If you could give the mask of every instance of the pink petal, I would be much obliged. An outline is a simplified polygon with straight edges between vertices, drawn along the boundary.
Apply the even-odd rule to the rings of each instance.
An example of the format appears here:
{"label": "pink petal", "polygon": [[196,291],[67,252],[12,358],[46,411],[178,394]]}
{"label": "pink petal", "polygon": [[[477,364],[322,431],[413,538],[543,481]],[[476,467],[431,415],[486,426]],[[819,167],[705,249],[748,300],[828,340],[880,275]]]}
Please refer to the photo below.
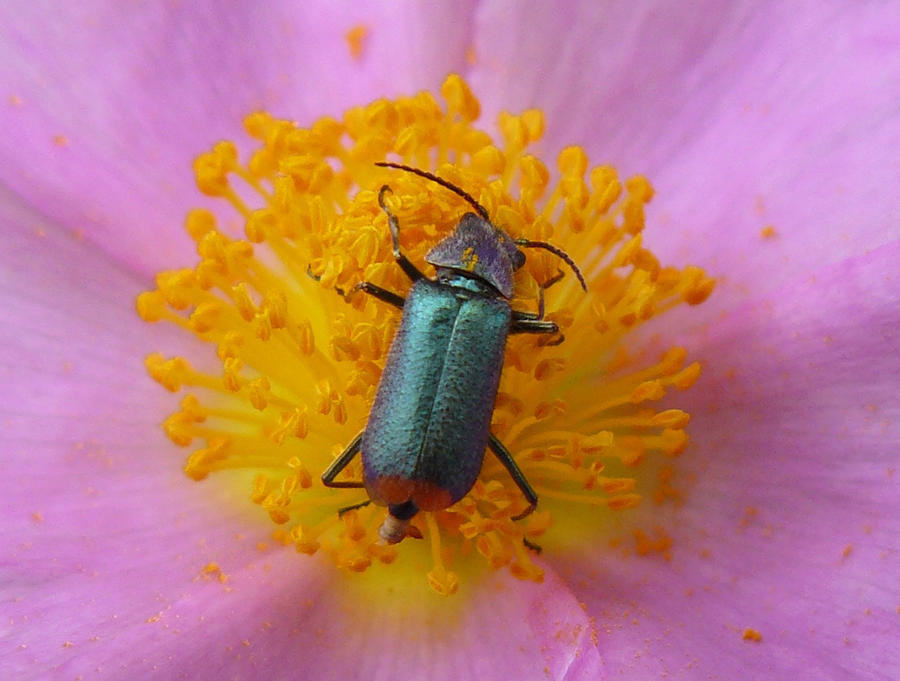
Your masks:
{"label": "pink petal", "polygon": [[450,681],[501,677],[593,680],[603,677],[603,669],[596,646],[594,629],[577,601],[573,598],[566,584],[551,574],[543,584],[523,583],[499,571],[484,581],[464,584],[461,593],[448,601],[400,584],[392,585],[393,600],[347,599],[353,594],[363,595],[350,584],[339,585],[322,596],[317,608],[303,617],[307,638],[299,643],[309,678],[390,679],[418,678]]}
{"label": "pink petal", "polygon": [[193,583],[210,560],[226,560],[235,550],[234,534],[242,521],[248,535],[266,536],[268,523],[246,524],[222,488],[199,488],[179,473],[181,452],[174,451],[157,427],[171,400],[148,379],[140,361],[149,344],[173,336],[140,323],[132,309],[140,284],[92,246],[48,224],[41,216],[8,198],[0,204],[4,248],[0,250],[0,305],[5,313],[0,331],[2,391],[0,426],[4,466],[0,484],[2,535],[8,539],[0,583],[8,625],[0,669],[1,678],[50,678],[71,667],[92,675],[99,665],[114,679],[124,651],[142,649],[119,635],[130,628],[147,633],[146,620],[161,610],[172,593],[201,588]]}
{"label": "pink petal", "polygon": [[[722,279],[716,295],[699,312],[708,318],[754,287],[772,288],[800,274],[880,245],[900,236],[900,211],[895,188],[900,178],[895,150],[900,147],[900,120],[895,111],[900,95],[900,4],[879,2],[725,3],[709,0],[691,3],[641,2],[535,4],[522,12],[520,3],[491,0],[481,6],[477,19],[476,64],[471,77],[473,89],[485,96],[484,116],[489,122],[497,111],[541,107],[547,110],[548,132],[544,148],[552,152],[568,144],[582,144],[596,164],[613,163],[625,174],[647,174],[658,191],[648,215],[646,242],[665,262],[700,264]],[[763,240],[761,231],[772,224],[777,237]]]}
{"label": "pink petal", "polygon": [[[697,441],[679,462],[678,484],[688,500],[681,508],[651,507],[646,524],[663,526],[674,539],[673,561],[598,553],[587,573],[572,575],[575,591],[597,618],[603,654],[613,677],[641,679],[665,673],[668,678],[824,678],[887,679],[900,674],[900,656],[896,644],[900,588],[900,476],[896,469],[900,425],[897,380],[900,375],[900,275],[900,240],[872,252],[827,268],[732,313],[709,329],[703,348],[704,376],[696,387],[678,399],[692,414],[691,430]],[[761,632],[760,643],[742,639],[746,627]]]}
{"label": "pink petal", "polygon": [[[186,259],[192,246],[181,228],[186,210],[202,200],[193,183],[191,159],[221,138],[243,139],[242,116],[260,107],[305,122],[326,114],[340,116],[345,108],[385,96],[437,87],[447,72],[461,69],[467,44],[469,3],[417,6],[384,4],[336,7],[328,2],[232,3],[210,6],[193,3],[151,3],[141,6],[97,1],[67,5],[6,4],[0,11],[0,126],[5,132],[0,141],[0,181],[63,226],[80,229],[114,257],[147,274]],[[352,57],[345,34],[357,25],[369,30],[360,58]]]}
{"label": "pink petal", "polygon": [[[896,281],[897,243],[822,273],[814,284],[785,284],[788,278],[896,238],[895,161],[898,64],[892,5],[856,5],[846,12],[819,5],[784,16],[775,2],[751,11],[716,3],[689,15],[662,7],[611,21],[609,49],[574,4],[545,17],[538,8],[500,17],[486,4],[477,52],[487,110],[557,103],[547,143],[593,140],[592,155],[650,175],[660,191],[653,220],[689,226],[690,250],[683,229],[650,231],[651,245],[729,275],[719,307],[748,292],[775,291],[768,302],[742,310],[708,331],[706,398],[693,406],[696,447],[683,461],[697,462],[695,487],[680,514],[672,564],[608,557],[570,575],[593,615],[601,615],[601,647],[613,674],[742,677],[761,668],[771,677],[892,678],[900,665],[892,647],[898,601],[896,538],[896,431]],[[170,404],[135,361],[148,349],[148,328],[131,317],[133,295],[143,286],[93,251],[22,210],[2,225],[7,244],[0,259],[4,388],[3,449],[10,452],[2,484],[4,535],[19,540],[1,570],[13,642],[27,645],[0,658],[2,677],[49,676],[51,667],[73,676],[180,670],[203,670],[227,654],[217,671],[278,670],[294,654],[322,673],[346,657],[346,626],[360,617],[351,605],[335,619],[335,580],[286,551],[257,555],[258,517],[234,512],[244,500],[224,501],[222,488],[184,481],[168,443],[146,439]],[[271,68],[283,51],[348,60],[327,31],[299,32],[304,41],[273,41],[280,18],[261,16],[230,24],[219,15],[185,25],[198,52],[172,50],[166,38],[183,10],[147,8],[137,31],[112,4],[89,33],[71,32],[85,18],[33,16],[25,29],[28,6],[3,19],[0,70],[13,98],[0,112],[7,134],[0,143],[0,180],[68,228],[79,226],[128,265],[146,272],[183,257],[188,241],[169,242],[191,197],[187,161],[203,144],[236,131],[236,119],[255,101],[292,116],[337,112],[371,81],[338,70],[326,88],[301,68]],[[581,666],[566,667],[551,622],[586,623],[551,575],[549,587],[517,587],[500,605],[489,598],[446,637],[448,660],[480,672],[520,673],[543,661],[555,675],[599,672],[586,624],[575,639]],[[400,624],[401,609],[364,620],[371,630],[350,632],[386,676],[425,666],[420,648],[383,659],[402,636],[433,623]],[[382,95],[435,85],[443,74],[414,87],[372,62],[372,89]],[[220,583],[197,580],[209,560],[221,563],[241,597],[232,604]],[[463,46],[450,49],[419,29],[424,51],[458,64]],[[323,637],[342,652],[305,660],[321,641],[306,622],[322,622]],[[143,46],[98,59],[96,45],[120,44],[124,33]],[[298,625],[270,639],[261,638],[266,619]],[[762,631],[760,644],[741,640],[745,626]],[[488,76],[503,63],[516,65],[515,76]],[[770,222],[779,237],[762,242],[758,230]],[[559,614],[538,616],[543,593]],[[201,62],[192,58],[203,50],[225,63]],[[524,640],[509,649],[504,626]],[[340,676],[372,676],[358,664]],[[517,102],[519,82],[536,93]],[[69,147],[53,145],[54,134],[67,135]],[[598,131],[597,111],[614,123]],[[390,39],[380,54],[402,53]],[[527,40],[534,24],[545,40]],[[45,237],[12,228],[23,223]],[[138,213],[139,227],[121,228]]]}

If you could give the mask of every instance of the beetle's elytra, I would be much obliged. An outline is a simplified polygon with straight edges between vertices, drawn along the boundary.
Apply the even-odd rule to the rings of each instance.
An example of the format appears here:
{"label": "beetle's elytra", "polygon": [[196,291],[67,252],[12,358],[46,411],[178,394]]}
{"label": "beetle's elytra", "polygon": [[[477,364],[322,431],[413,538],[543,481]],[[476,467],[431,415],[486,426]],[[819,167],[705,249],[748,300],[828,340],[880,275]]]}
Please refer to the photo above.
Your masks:
{"label": "beetle's elytra", "polygon": [[[533,512],[539,499],[505,446],[489,430],[500,379],[507,335],[519,333],[560,334],[556,323],[543,319],[543,290],[562,276],[543,284],[538,314],[513,310],[508,302],[514,294],[513,274],[526,260],[519,246],[545,248],[563,259],[573,270],[585,291],[586,286],[579,270],[564,252],[543,242],[515,240],[491,223],[487,211],[462,189],[431,173],[395,163],[376,164],[419,175],[462,196],[478,213],[464,213],[454,232],[436,245],[425,257],[437,270],[436,279],[428,279],[399,250],[399,222],[383,201],[389,186],[381,187],[378,202],[388,218],[395,260],[414,283],[406,299],[366,281],[355,287],[403,310],[401,322],[392,343],[365,430],[355,438],[321,476],[325,486],[365,488],[371,502],[388,507],[388,515],[378,533],[383,541],[395,544],[407,536],[410,521],[419,510],[436,511],[456,503],[471,490],[479,474],[487,446],[509,472],[530,505],[516,520]],[[361,451],[364,481],[335,481],[336,477]]]}

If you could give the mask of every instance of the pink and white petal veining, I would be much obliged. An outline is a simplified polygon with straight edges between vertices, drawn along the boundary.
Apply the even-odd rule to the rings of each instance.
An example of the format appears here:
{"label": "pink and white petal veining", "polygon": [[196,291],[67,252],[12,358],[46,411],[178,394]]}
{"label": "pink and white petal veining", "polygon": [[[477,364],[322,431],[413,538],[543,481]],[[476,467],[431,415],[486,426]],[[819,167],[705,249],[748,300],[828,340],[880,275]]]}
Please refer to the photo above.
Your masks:
{"label": "pink and white petal veining", "polygon": [[[464,65],[472,2],[416,5],[389,3],[276,2],[127,4],[98,1],[66,5],[24,2],[5,3],[0,11],[0,118],[0,181],[63,226],[80,229],[127,265],[148,274],[184,259],[192,244],[181,233],[185,209],[199,201],[191,169],[192,158],[220,139],[243,139],[242,118],[262,106],[275,114],[307,123],[325,114],[340,116],[345,108],[380,97],[436,88],[446,74]],[[368,30],[359,58],[352,56],[346,33],[359,25]],[[441,26],[438,35],[429,26]]]}
{"label": "pink and white petal veining", "polygon": [[[488,120],[500,109],[518,110],[537,106],[547,111],[548,129],[543,147],[552,152],[570,143],[584,146],[595,163],[612,163],[625,175],[645,173],[659,191],[648,211],[647,243],[664,262],[700,264],[722,278],[717,294],[698,314],[708,316],[746,294],[748,286],[773,287],[801,273],[890,241],[900,235],[900,203],[894,190],[900,177],[895,149],[900,148],[900,4],[872,2],[694,2],[688,6],[663,2],[571,2],[563,8],[548,4],[488,0],[479,7],[472,86],[482,97]],[[777,238],[762,240],[760,231],[772,224]]]}
{"label": "pink and white petal veining", "polygon": [[[690,428],[698,440],[679,462],[678,476],[687,501],[679,509],[651,508],[648,522],[662,525],[674,539],[673,560],[629,558],[598,551],[585,575],[571,574],[574,590],[597,618],[601,649],[612,675],[636,679],[664,673],[671,679],[733,679],[755,674],[771,679],[814,678],[888,680],[900,675],[900,654],[896,646],[900,600],[900,489],[896,445],[900,439],[899,354],[900,334],[900,241],[896,241],[778,288],[774,293],[736,310],[708,329],[700,354],[706,371],[698,386],[678,398],[693,416]],[[744,641],[741,634],[748,626],[762,633],[762,642]]]}

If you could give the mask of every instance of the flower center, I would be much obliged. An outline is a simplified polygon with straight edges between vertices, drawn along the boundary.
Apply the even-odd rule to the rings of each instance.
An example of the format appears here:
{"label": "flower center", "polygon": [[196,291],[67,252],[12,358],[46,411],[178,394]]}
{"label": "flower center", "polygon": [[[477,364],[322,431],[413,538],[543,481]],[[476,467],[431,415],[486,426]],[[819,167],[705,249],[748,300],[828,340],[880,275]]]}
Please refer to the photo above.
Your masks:
{"label": "flower center", "polygon": [[[162,425],[173,443],[191,449],[184,471],[196,481],[222,470],[244,471],[250,496],[280,528],[278,537],[304,553],[327,552],[341,567],[358,572],[377,565],[423,565],[431,588],[445,595],[456,591],[459,570],[480,556],[493,568],[508,567],[516,577],[540,581],[543,572],[533,559],[535,546],[556,547],[581,538],[572,519],[583,518],[596,529],[607,517],[637,506],[648,493],[660,502],[672,494],[670,459],[686,448],[688,415],[681,410],[652,408],[671,388],[688,389],[700,374],[699,364],[685,364],[686,351],[675,346],[651,362],[633,358],[623,340],[636,326],[681,303],[700,304],[714,287],[701,269],[663,267],[642,244],[645,205],[654,192],[643,176],[621,183],[613,168],[590,166],[582,148],[568,147],[557,158],[558,180],[551,186],[549,169],[525,149],[543,134],[544,116],[537,110],[499,117],[502,146],[473,126],[480,106],[461,78],[451,75],[442,86],[443,106],[427,93],[348,110],[341,121],[323,117],[307,129],[260,112],[247,117],[244,127],[260,146],[242,162],[234,144],[222,141],[194,162],[200,191],[225,200],[241,219],[243,236],[210,210],[193,210],[185,223],[201,257],[195,267],[159,272],[154,290],[142,294],[136,303],[143,320],[172,322],[214,346],[218,368],[196,368],[184,358],[151,354],[145,362],[151,376],[172,392],[185,391],[180,407]],[[585,275],[587,294],[557,253],[529,248],[526,263],[515,273],[512,309],[537,314],[543,296],[547,322],[555,322],[564,338],[528,333],[509,335],[490,430],[505,446],[540,500],[536,512],[516,520],[530,506],[504,464],[489,452],[471,489],[456,504],[413,515],[406,532],[413,537],[393,546],[378,536],[387,512],[382,505],[369,504],[366,489],[326,487],[321,474],[366,425],[391,342],[398,327],[400,310],[353,287],[364,280],[406,298],[411,282],[393,256],[387,211],[397,218],[400,251],[427,274],[424,253],[453,231],[470,206],[456,193],[411,173],[374,165],[387,159],[427,171],[463,189],[486,208],[492,223],[514,239],[549,242],[565,251]],[[363,481],[363,467],[357,455],[335,480]],[[479,256],[469,252],[461,269],[475,269]],[[383,210],[378,201],[381,185],[390,185]],[[653,542],[637,534],[638,550]]]}

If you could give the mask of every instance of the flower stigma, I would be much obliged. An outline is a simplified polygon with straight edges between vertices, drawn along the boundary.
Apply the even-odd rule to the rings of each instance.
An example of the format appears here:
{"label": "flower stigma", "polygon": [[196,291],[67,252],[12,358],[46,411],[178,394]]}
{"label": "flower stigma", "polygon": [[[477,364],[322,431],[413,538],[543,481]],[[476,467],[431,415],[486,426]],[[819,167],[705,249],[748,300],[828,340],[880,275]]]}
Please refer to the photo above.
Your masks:
{"label": "flower stigma", "polygon": [[[239,474],[251,500],[267,512],[278,539],[305,554],[324,553],[346,571],[385,570],[386,565],[417,571],[440,595],[456,592],[462,574],[477,573],[477,563],[508,570],[517,578],[541,582],[543,573],[532,547],[548,550],[598,539],[617,517],[647,499],[658,504],[673,496],[671,460],[685,450],[689,415],[680,409],[654,407],[671,389],[689,389],[701,373],[681,346],[634,355],[623,339],[640,325],[682,303],[695,305],[707,299],[715,284],[701,269],[664,267],[643,245],[644,209],[654,190],[640,175],[622,182],[610,166],[591,166],[581,147],[566,147],[556,158],[556,174],[527,150],[544,132],[544,116],[539,110],[499,115],[500,144],[473,125],[481,106],[462,79],[452,74],[441,86],[441,102],[427,92],[350,109],[341,120],[322,118],[306,128],[259,111],[243,121],[258,148],[242,160],[233,142],[220,142],[193,163],[201,192],[222,201],[223,211],[192,210],[185,222],[200,259],[193,267],[159,272],[155,289],[139,295],[136,308],[144,321],[169,321],[212,345],[216,360],[199,368],[183,357],[147,356],[148,373],[169,391],[183,393],[178,409],[163,422],[164,431],[177,446],[189,449],[183,471],[195,481],[226,470]],[[540,498],[536,512],[516,522],[529,504],[499,460],[488,451],[476,484],[463,499],[445,510],[419,513],[411,519],[408,539],[391,546],[378,539],[387,509],[373,504],[338,513],[367,501],[366,490],[324,487],[320,475],[365,425],[401,311],[353,287],[364,280],[405,297],[411,282],[393,258],[387,216],[379,205],[379,188],[390,185],[385,201],[398,220],[401,251],[430,277],[424,253],[452,231],[470,207],[459,195],[413,174],[374,165],[387,160],[431,172],[465,190],[487,209],[493,223],[515,239],[549,242],[566,252],[585,274],[588,292],[552,251],[526,248],[527,263],[515,274],[513,309],[536,312],[542,284],[560,279],[545,290],[546,318],[558,324],[565,341],[555,345],[539,334],[510,335],[491,430],[505,445]],[[358,455],[337,479],[362,480],[362,466]],[[634,536],[638,553],[654,542],[641,531]]]}

